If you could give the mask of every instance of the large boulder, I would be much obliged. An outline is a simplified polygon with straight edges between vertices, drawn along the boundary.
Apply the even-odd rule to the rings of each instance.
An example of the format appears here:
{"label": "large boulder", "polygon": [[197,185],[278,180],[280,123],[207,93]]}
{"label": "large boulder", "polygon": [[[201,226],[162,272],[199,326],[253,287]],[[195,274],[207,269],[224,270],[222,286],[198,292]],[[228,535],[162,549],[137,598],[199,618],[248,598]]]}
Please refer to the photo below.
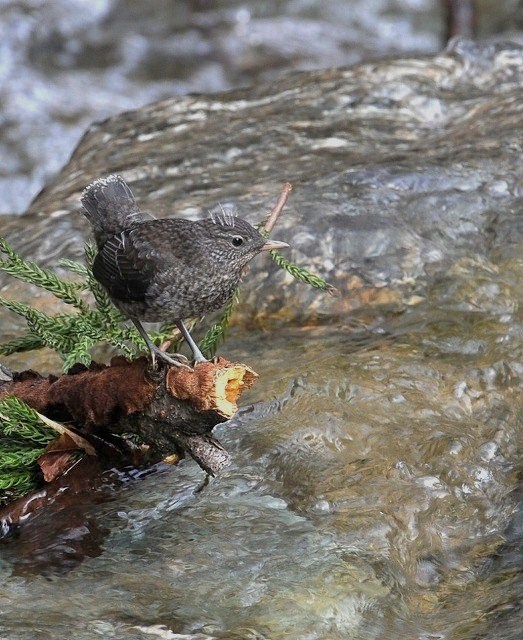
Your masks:
{"label": "large boulder", "polygon": [[[255,259],[244,287],[242,311],[244,320],[276,315],[286,320],[304,321],[341,315],[363,305],[389,305],[395,309],[424,300],[430,287],[464,259],[477,263],[507,261],[520,255],[523,230],[520,222],[523,112],[523,49],[514,44],[480,47],[460,40],[440,55],[368,62],[351,68],[296,73],[282,76],[278,81],[220,94],[189,96],[155,103],[91,125],[60,175],[35,198],[26,216],[11,225],[10,234],[24,240],[24,252],[44,262],[54,262],[58,255],[80,255],[87,227],[78,211],[81,190],[93,179],[116,171],[126,178],[143,207],[158,216],[199,218],[218,203],[232,205],[251,222],[261,221],[274,202],[284,181],[291,181],[295,186],[286,212],[272,235],[291,244],[290,259],[319,273],[337,287],[341,294],[334,298],[295,282],[266,258]],[[28,222],[39,230],[34,239],[26,238]]]}

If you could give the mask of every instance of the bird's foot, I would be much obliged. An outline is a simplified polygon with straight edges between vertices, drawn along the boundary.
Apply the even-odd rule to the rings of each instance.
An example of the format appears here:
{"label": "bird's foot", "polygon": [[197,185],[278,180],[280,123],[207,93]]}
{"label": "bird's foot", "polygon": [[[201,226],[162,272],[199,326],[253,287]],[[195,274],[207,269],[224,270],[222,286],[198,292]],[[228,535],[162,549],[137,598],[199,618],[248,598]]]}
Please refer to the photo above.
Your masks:
{"label": "bird's foot", "polygon": [[215,355],[216,356],[210,357],[212,358],[207,359],[203,357],[200,359],[195,358],[193,362],[194,366],[203,363],[211,363],[214,365],[218,364],[220,357]]}
{"label": "bird's foot", "polygon": [[151,353],[152,365],[153,369],[156,369],[157,363],[156,358],[160,359],[165,362],[169,365],[187,369],[192,370],[192,368],[189,363],[189,361],[184,355],[180,354],[169,354],[156,347],[153,349],[151,349]]}
{"label": "bird's foot", "polygon": [[211,357],[213,358],[208,359],[204,357],[200,353],[201,357],[195,357],[193,361],[193,366],[196,366],[201,364],[208,363],[217,364],[219,358],[217,356]]}

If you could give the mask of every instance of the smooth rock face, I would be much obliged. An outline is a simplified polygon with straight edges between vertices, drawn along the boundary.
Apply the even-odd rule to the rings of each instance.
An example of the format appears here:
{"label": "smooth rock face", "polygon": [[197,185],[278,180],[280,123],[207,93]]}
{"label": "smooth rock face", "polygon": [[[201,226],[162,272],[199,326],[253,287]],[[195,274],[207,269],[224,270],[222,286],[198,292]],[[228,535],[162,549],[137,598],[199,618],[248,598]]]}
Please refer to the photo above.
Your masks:
{"label": "smooth rock face", "polygon": [[[254,262],[244,287],[243,316],[278,314],[283,319],[305,320],[342,314],[363,305],[391,305],[395,308],[418,302],[427,294],[427,286],[437,282],[459,259],[497,261],[517,258],[523,236],[519,214],[522,193],[523,49],[515,45],[479,47],[467,42],[459,42],[437,57],[379,61],[345,69],[296,73],[267,84],[221,94],[170,99],[92,125],[58,178],[35,199],[28,212],[42,232],[70,236],[73,229],[87,230],[77,213],[80,192],[91,180],[115,171],[124,175],[142,206],[160,217],[202,217],[218,203],[234,205],[250,222],[261,221],[274,202],[284,181],[291,181],[295,188],[286,212],[273,235],[291,244],[290,259],[313,269],[340,289],[341,295],[334,299],[298,283],[260,257]],[[26,253],[39,259],[51,257],[39,241],[24,241]],[[70,248],[79,256],[80,241]]]}
{"label": "smooth rock face", "polygon": [[[0,102],[2,106],[2,126],[0,130],[0,213],[22,213],[39,190],[61,169],[87,126],[94,121],[165,98],[197,92],[217,92],[273,79],[281,70],[323,68],[353,64],[361,60],[407,52],[432,53],[441,48],[444,20],[438,0],[415,0],[406,7],[395,0],[280,0],[270,3],[253,0],[175,0],[53,0],[49,2],[20,0],[1,2],[0,23],[1,56],[0,75]],[[482,6],[479,36],[483,38],[514,28],[514,8],[498,5]]]}

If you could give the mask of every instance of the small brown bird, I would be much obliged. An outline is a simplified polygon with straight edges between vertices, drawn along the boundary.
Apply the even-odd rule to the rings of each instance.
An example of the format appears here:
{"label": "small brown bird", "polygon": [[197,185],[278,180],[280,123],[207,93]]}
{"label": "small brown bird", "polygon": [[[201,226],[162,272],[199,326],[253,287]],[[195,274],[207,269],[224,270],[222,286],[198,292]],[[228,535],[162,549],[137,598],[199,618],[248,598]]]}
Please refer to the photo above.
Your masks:
{"label": "small brown bird", "polygon": [[289,244],[266,239],[249,223],[225,211],[212,215],[210,219],[195,221],[183,219],[148,219],[140,210],[129,187],[120,176],[111,175],[106,178],[96,180],[85,189],[81,199],[87,218],[92,226],[98,250],[93,266],[93,276],[104,286],[113,302],[134,324],[148,346],[154,367],[156,356],[171,365],[184,366],[180,361],[185,358],[177,354],[168,355],[153,344],[141,323],[173,320],[191,349],[196,363],[206,360],[183,323],[184,318],[204,315],[223,306],[231,299],[248,262],[261,251],[286,248]]}

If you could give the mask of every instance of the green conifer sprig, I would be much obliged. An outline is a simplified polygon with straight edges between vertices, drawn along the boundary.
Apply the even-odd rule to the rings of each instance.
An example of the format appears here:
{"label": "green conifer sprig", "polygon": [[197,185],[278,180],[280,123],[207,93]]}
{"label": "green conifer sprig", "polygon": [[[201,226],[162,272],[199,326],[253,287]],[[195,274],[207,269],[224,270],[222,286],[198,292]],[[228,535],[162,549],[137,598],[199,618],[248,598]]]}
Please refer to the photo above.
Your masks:
{"label": "green conifer sprig", "polygon": [[7,259],[0,259],[0,270],[10,274],[17,278],[35,285],[48,291],[58,298],[82,311],[88,310],[88,304],[78,296],[77,287],[61,279],[51,271],[40,267],[33,262],[24,259],[14,252],[12,248],[5,239],[0,236],[0,252],[7,256]]}
{"label": "green conifer sprig", "polygon": [[71,367],[77,363],[80,363],[87,367],[91,364],[92,358],[90,352],[91,348],[96,344],[98,340],[92,336],[84,335],[79,339],[69,353],[65,357],[63,364],[63,370],[68,371]]}
{"label": "green conifer sprig", "polygon": [[14,353],[28,351],[37,350],[45,347],[45,342],[39,337],[30,333],[6,343],[0,344],[0,353],[4,355],[10,355]]}
{"label": "green conifer sprig", "polygon": [[203,354],[208,357],[212,357],[216,354],[217,348],[223,340],[233,312],[239,302],[240,292],[240,287],[237,287],[232,298],[225,308],[225,309],[219,320],[209,329],[199,345],[199,347]]}
{"label": "green conifer sprig", "polygon": [[275,263],[281,268],[285,270],[296,279],[305,283],[315,288],[326,291],[331,294],[336,293],[336,288],[320,277],[312,273],[305,268],[297,265],[288,260],[276,250],[271,250],[270,254]]}
{"label": "green conifer sprig", "polygon": [[[58,263],[61,267],[77,275],[81,275],[84,279],[88,279],[87,278],[89,271],[85,265],[73,260],[61,258]],[[78,283],[76,282],[72,284],[74,284],[77,286],[83,286],[86,284],[83,282]]]}
{"label": "green conifer sprig", "polygon": [[16,470],[33,464],[42,454],[43,448],[32,448],[22,449],[14,442],[2,442],[2,447],[0,455],[0,471]]}
{"label": "green conifer sprig", "polygon": [[37,482],[35,476],[35,472],[31,470],[10,469],[9,471],[0,473],[0,504],[1,504],[15,498],[26,494],[37,486]]}
{"label": "green conifer sprig", "polygon": [[76,260],[69,260],[69,258],[61,258],[58,261],[58,265],[67,271],[68,271],[82,277],[82,282],[72,282],[73,285],[80,288],[87,288],[87,277],[89,274],[89,269],[85,265],[80,262],[76,262]]}
{"label": "green conifer sprig", "polygon": [[[0,296],[0,305],[24,317],[30,330],[32,335],[41,340],[44,344],[60,353],[67,353],[73,348],[75,340],[71,332],[72,320],[76,317],[80,317],[75,314],[58,314],[54,316],[50,316],[24,303],[13,301]],[[3,353],[3,345],[0,345],[0,353]]]}
{"label": "green conifer sprig", "polygon": [[48,443],[56,437],[56,431],[41,421],[37,413],[30,407],[13,395],[9,395],[0,400],[0,503],[4,501],[26,493],[37,486],[39,472],[36,462],[43,452]]}
{"label": "green conifer sprig", "polygon": [[127,356],[132,358],[136,356],[141,352],[146,350],[146,346],[145,342],[137,332],[134,327],[123,326],[117,326],[115,327],[105,327],[100,341],[103,341],[120,350]]}
{"label": "green conifer sprig", "polygon": [[30,407],[16,396],[12,395],[8,395],[0,400],[0,437],[7,437],[13,440],[19,439],[32,444],[37,444],[45,446],[56,436],[56,431],[41,421],[36,411]]}
{"label": "green conifer sprig", "polygon": [[[0,345],[0,354],[9,354],[19,351],[48,347],[60,353],[64,359],[64,370],[68,370],[76,361],[88,366],[91,361],[90,349],[100,342],[107,342],[133,358],[145,345],[134,329],[119,325],[124,318],[111,302],[106,292],[93,277],[90,267],[71,261],[62,261],[62,266],[83,277],[81,282],[64,282],[51,272],[37,268],[34,264],[18,256],[8,244],[0,237],[0,250],[8,256],[9,264],[6,260],[0,261],[0,270],[10,273],[53,292],[66,302],[74,307],[79,312],[62,313],[51,316],[24,303],[10,300],[0,296],[0,305],[24,317],[30,331],[24,336]],[[80,305],[76,292],[80,289],[90,290],[95,298],[95,308],[91,309],[83,300]],[[87,245],[86,252],[88,264],[92,264],[96,251],[92,245]]]}

